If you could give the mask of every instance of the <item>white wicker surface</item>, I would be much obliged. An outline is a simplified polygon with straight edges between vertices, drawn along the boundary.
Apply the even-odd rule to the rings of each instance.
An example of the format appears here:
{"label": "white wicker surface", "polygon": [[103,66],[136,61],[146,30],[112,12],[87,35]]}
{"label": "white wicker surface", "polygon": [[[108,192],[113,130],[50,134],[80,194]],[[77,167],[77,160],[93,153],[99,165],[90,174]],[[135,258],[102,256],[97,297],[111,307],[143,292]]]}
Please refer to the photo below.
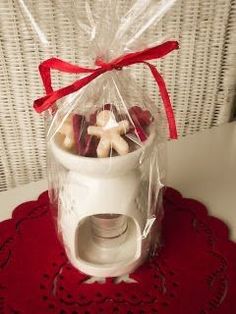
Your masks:
{"label": "white wicker surface", "polygon": [[[87,55],[85,35],[75,31],[65,16],[59,13],[54,4],[58,1],[39,0],[30,0],[33,15],[44,25],[49,25],[46,32],[51,44],[47,51],[42,49],[36,38],[29,31],[29,27],[19,10],[18,2],[14,0],[0,0],[0,130],[1,134],[0,143],[0,191],[32,181],[36,181],[46,175],[46,162],[45,135],[43,118],[32,111],[32,100],[42,95],[43,91],[37,70],[38,63],[51,56],[57,56],[72,62],[78,62],[82,60],[84,65],[88,65],[89,61]],[[176,116],[178,131],[180,136],[196,132],[230,120],[235,89],[236,67],[236,0],[180,0],[173,9],[156,28],[151,28],[146,35],[153,43],[157,34],[178,39],[180,43],[181,49],[169,56],[163,62],[158,62],[158,66],[164,76],[171,94]],[[143,71],[143,67],[138,67],[134,69],[139,75],[141,85],[147,90],[151,97],[158,99],[158,93],[153,79],[147,71]],[[71,79],[66,76],[60,77],[56,75],[55,86],[68,83]],[[93,9],[100,10],[96,1],[91,1]],[[124,11],[128,2],[124,0],[119,0],[123,5]],[[81,0],[81,15],[83,15],[83,0]],[[79,40],[73,41],[74,36],[78,36]]]}

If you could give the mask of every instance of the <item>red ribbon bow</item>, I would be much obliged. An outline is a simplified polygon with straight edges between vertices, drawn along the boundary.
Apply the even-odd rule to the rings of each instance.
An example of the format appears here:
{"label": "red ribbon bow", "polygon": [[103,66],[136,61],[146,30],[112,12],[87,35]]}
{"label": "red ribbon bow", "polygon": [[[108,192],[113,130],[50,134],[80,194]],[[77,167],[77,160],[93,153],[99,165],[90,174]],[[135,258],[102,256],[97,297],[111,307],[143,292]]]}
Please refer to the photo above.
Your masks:
{"label": "red ribbon bow", "polygon": [[[174,139],[177,138],[177,134],[173,110],[164,80],[161,75],[157,70],[155,66],[145,61],[161,58],[163,57],[172,51],[179,48],[177,41],[168,41],[160,45],[137,52],[127,54],[113,60],[108,63],[106,63],[101,60],[96,60],[96,64],[99,68],[94,69],[77,66],[56,58],[53,58],[46,60],[39,65],[39,70],[43,83],[47,95],[34,101],[34,109],[39,113],[40,113],[48,109],[59,99],[80,89],[85,86],[97,77],[106,72],[112,70],[119,70],[124,67],[139,63],[145,64],[150,70],[159,88],[161,97],[163,102],[169,127],[170,138]],[[53,90],[51,79],[51,69],[57,70],[62,72],[79,74],[86,73],[90,73],[89,75],[84,77],[65,87],[63,87],[57,90]]]}

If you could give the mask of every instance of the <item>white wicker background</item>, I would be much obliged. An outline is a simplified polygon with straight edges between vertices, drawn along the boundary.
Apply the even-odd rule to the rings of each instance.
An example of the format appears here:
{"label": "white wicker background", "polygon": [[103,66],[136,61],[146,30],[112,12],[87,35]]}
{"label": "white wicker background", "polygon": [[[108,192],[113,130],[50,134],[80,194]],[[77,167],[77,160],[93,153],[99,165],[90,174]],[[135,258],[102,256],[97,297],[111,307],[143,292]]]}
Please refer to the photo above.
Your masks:
{"label": "white wicker background", "polygon": [[[75,31],[71,24],[65,16],[59,13],[56,7],[57,1],[39,0],[29,0],[33,14],[42,25],[47,25],[47,36],[51,43],[50,48],[45,52],[29,30],[30,28],[25,21],[19,11],[18,0],[0,0],[0,130],[1,134],[0,143],[0,191],[43,178],[46,174],[46,158],[45,135],[43,118],[32,111],[32,100],[42,95],[43,91],[37,70],[38,64],[43,60],[51,56],[57,56],[76,63],[82,60],[84,65],[88,65],[88,53],[86,47],[86,40],[83,34]],[[153,43],[157,34],[170,35],[180,41],[181,49],[169,56],[163,62],[158,62],[158,66],[165,78],[173,101],[179,135],[182,136],[215,126],[230,120],[232,112],[236,77],[236,0],[179,0],[170,14],[156,27],[150,29],[145,36]],[[143,71],[142,67],[138,67],[134,69],[139,73],[140,83],[154,99],[158,99],[158,93],[154,82],[148,71]],[[56,85],[65,84],[69,79],[65,76],[56,76]],[[90,1],[94,10],[101,10],[96,0]],[[119,0],[123,5],[121,9],[125,10],[129,1]],[[84,8],[83,0],[81,0],[81,13]],[[74,36],[79,36],[79,40],[73,41]]]}

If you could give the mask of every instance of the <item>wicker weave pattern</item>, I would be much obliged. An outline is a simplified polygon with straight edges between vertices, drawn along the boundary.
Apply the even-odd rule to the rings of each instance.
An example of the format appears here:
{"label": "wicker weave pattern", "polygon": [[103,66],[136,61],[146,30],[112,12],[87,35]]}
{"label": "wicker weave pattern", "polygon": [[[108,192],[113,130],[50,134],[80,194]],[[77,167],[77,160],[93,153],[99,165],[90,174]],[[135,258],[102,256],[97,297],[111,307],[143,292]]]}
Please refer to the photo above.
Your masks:
{"label": "wicker weave pattern", "polygon": [[[45,133],[43,119],[32,111],[32,100],[43,93],[37,70],[39,62],[53,55],[74,62],[83,61],[83,65],[88,65],[89,61],[87,57],[86,40],[83,34],[76,33],[65,16],[61,15],[51,1],[43,0],[31,0],[34,15],[44,25],[49,25],[47,32],[48,38],[52,44],[48,50],[42,50],[39,44],[29,31],[29,27],[19,12],[17,1],[11,0],[0,0],[0,130],[1,134],[0,143],[0,191],[44,177],[46,172],[46,162]],[[151,28],[145,36],[154,40],[157,33],[167,37],[179,39],[182,50],[169,56],[162,62],[157,64],[164,76],[169,88],[174,106],[179,134],[181,136],[217,125],[230,119],[235,88],[236,68],[236,0],[180,0],[169,15],[163,19],[157,28]],[[149,73],[138,66],[135,70],[139,76],[140,84],[146,89],[150,96],[159,101],[155,83]],[[55,82],[56,86],[68,83],[72,79],[66,76],[60,77],[56,75]],[[102,10],[96,1],[91,1],[94,10]],[[123,3],[122,9],[126,10],[127,0],[118,0]],[[79,36],[79,40],[75,42],[69,33]],[[83,10],[83,0],[81,0],[81,10]]]}

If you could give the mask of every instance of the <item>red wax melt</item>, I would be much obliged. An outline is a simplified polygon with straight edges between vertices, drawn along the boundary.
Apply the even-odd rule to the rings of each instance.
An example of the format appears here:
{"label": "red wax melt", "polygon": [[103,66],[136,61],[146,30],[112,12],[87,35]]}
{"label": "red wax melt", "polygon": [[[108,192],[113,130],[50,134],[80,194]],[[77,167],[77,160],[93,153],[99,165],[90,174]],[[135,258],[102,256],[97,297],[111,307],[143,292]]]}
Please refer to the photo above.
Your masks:
{"label": "red wax melt", "polygon": [[134,106],[129,109],[129,113],[131,117],[132,121],[134,125],[134,131],[137,136],[142,142],[146,140],[148,136],[146,130],[152,121],[152,117],[151,113],[147,110],[144,110],[138,106]]}

